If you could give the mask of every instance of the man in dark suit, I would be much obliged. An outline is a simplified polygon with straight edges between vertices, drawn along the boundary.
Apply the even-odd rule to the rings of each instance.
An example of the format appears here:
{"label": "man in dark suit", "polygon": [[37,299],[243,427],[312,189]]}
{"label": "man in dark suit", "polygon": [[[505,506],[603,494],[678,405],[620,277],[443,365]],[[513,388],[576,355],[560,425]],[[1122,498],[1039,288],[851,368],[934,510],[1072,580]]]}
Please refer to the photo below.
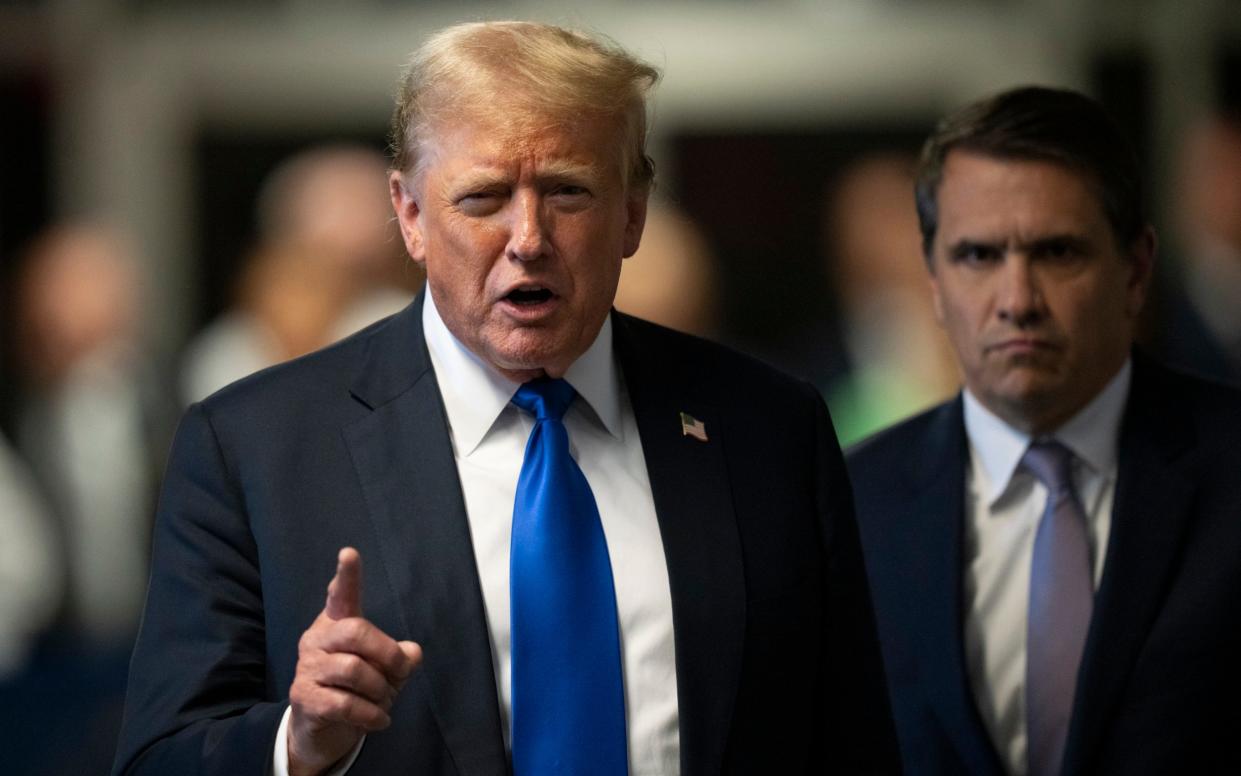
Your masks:
{"label": "man in dark suit", "polygon": [[410,308],[325,351],[261,373],[189,408],[173,448],[158,515],[149,601],[134,660],[117,773],[409,773],[426,774],[892,772],[896,754],[847,478],[826,410],[814,390],[726,349],[610,311],[623,258],[637,250],[653,170],[644,152],[645,95],[658,73],[610,44],[553,27],[518,22],[453,27],[434,36],[412,59],[398,94],[391,193],[406,248],[427,273],[427,289]]}
{"label": "man in dark suit", "polygon": [[1230,739],[1238,724],[1241,569],[1241,484],[1235,447],[1241,435],[1241,397],[1235,391],[1169,371],[1133,351],[1131,340],[1155,259],[1155,236],[1142,214],[1136,163],[1122,136],[1097,103],[1073,92],[1022,87],[971,105],[944,120],[925,145],[915,192],[936,312],[952,341],[966,383],[962,395],[879,434],[850,451],[848,459],[903,761],[912,774],[1142,774],[1241,771],[1241,752]]}

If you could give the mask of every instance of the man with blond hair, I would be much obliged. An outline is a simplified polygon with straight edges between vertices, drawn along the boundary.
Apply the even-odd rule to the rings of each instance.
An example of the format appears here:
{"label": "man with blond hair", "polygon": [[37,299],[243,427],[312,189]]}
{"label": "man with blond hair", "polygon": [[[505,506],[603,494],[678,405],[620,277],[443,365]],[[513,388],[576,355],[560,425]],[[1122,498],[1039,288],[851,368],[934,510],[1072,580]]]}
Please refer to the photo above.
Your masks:
{"label": "man with blond hair", "polygon": [[645,100],[658,72],[608,42],[543,24],[490,23],[457,26],[437,34],[414,55],[398,93],[390,190],[405,247],[427,274],[427,288],[408,309],[327,350],[247,379],[189,409],[174,446],[157,523],[150,597],[136,652],[117,773],[715,774],[895,771],[894,747],[847,479],[825,407],[812,388],[719,347],[612,311],[621,263],[638,248],[654,171],[645,153]]}

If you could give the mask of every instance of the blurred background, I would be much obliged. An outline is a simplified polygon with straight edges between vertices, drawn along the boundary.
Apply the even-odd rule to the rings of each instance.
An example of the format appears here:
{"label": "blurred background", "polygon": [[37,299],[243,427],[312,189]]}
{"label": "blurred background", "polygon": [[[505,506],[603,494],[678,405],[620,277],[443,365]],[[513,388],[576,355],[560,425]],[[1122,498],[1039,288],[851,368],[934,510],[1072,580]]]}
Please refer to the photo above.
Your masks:
{"label": "blurred background", "polygon": [[128,654],[142,600],[155,489],[175,420],[185,405],[256,369],[320,347],[406,304],[423,279],[403,255],[389,219],[383,158],[391,97],[402,62],[427,33],[454,22],[490,18],[528,18],[601,31],[665,70],[654,104],[651,142],[659,188],[642,248],[623,271],[618,308],[726,342],[813,381],[826,396],[844,444],[953,393],[959,379],[931,314],[911,194],[911,169],[923,136],[946,111],[990,92],[1027,82],[1078,88],[1099,98],[1130,133],[1149,179],[1148,203],[1161,236],[1159,282],[1144,325],[1143,341],[1173,362],[1229,381],[1241,379],[1241,4],[1234,0],[648,0],[553,2],[346,0],[0,0],[0,619],[0,769],[15,774],[105,774],[116,732]]}

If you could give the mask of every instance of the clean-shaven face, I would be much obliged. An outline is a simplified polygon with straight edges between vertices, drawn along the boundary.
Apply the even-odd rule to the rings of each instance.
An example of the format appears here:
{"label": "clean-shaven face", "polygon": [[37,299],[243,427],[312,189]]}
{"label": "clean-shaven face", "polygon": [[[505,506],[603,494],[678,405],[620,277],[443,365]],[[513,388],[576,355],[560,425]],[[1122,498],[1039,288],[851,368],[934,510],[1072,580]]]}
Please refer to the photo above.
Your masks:
{"label": "clean-shaven face", "polygon": [[969,389],[983,405],[1014,426],[1035,434],[1053,430],[1088,403],[1119,370],[1127,357],[1149,278],[1154,254],[1154,236],[1148,229],[1132,245],[1120,247],[1089,177],[1064,165],[1041,161],[1002,159],[955,149],[947,155],[937,196],[938,226],[932,248],[931,283],[937,316],[951,339]]}
{"label": "clean-shaven face", "polygon": [[603,117],[539,121],[528,117],[514,124],[468,118],[442,124],[423,150],[424,165],[416,176],[392,174],[392,197],[409,254],[426,269],[428,288],[448,329],[470,350],[505,376],[520,382],[545,374],[558,378],[593,342],[615,298],[622,260],[637,251],[646,212],[646,193],[628,189],[622,155],[623,129],[620,121]]}

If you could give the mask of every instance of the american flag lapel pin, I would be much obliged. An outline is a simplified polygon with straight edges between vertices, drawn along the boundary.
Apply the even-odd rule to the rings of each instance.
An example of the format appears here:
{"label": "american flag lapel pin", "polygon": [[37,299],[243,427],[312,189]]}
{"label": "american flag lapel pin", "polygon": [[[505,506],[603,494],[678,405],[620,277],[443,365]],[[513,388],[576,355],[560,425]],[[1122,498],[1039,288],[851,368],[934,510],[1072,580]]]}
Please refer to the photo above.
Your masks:
{"label": "american flag lapel pin", "polygon": [[708,438],[704,423],[685,412],[680,412],[680,417],[682,432],[683,436],[691,436],[702,442],[707,442]]}

